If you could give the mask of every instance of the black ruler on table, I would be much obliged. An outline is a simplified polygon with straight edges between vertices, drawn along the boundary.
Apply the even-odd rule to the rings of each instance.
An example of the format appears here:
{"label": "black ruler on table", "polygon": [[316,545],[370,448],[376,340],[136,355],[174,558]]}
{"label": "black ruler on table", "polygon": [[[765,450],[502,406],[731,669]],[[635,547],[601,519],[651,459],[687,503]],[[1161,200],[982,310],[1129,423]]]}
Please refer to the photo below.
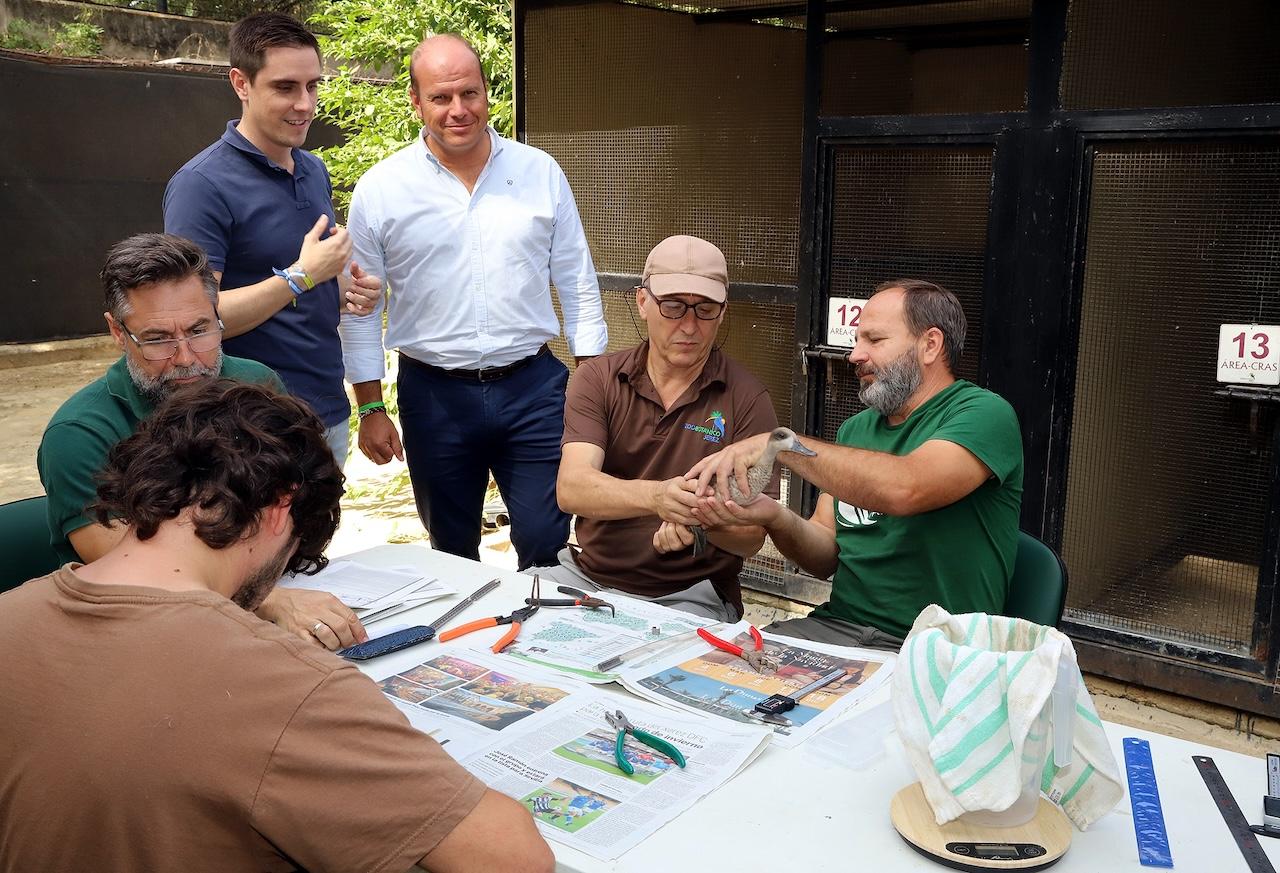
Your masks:
{"label": "black ruler on table", "polygon": [[1249,825],[1212,758],[1205,756],[1191,756],[1232,836],[1245,859],[1252,873],[1275,873],[1275,869],[1255,836],[1249,829]]}

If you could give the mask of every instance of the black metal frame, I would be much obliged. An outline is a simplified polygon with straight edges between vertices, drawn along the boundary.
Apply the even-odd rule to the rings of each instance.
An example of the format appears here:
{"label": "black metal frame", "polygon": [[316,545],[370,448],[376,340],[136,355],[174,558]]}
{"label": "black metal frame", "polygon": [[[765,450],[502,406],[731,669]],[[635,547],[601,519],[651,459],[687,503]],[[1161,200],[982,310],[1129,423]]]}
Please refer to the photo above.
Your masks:
{"label": "black metal frame", "polygon": [[[1104,142],[1280,136],[1280,104],[1116,110],[1062,110],[1059,91],[1067,32],[1068,0],[1033,0],[1028,32],[1027,101],[1022,112],[919,116],[822,117],[820,113],[824,47],[827,13],[899,5],[912,0],[784,0],[775,5],[703,15],[712,21],[805,15],[804,96],[797,286],[735,286],[735,293],[760,302],[795,302],[797,355],[821,350],[822,292],[829,273],[833,150],[851,145],[994,145],[993,179],[988,224],[981,379],[1015,405],[1023,425],[1025,473],[1021,527],[1061,552],[1080,308],[1092,148]],[[1273,470],[1255,612],[1253,652],[1244,657],[1064,620],[1062,627],[1075,638],[1084,668],[1104,675],[1272,715],[1280,715],[1280,697],[1274,689],[1280,670],[1280,647],[1271,637],[1280,624],[1280,476]],[[792,389],[792,426],[813,434],[819,425],[823,367],[815,367]],[[824,600],[830,585],[787,568],[782,587],[787,595],[809,603]],[[523,14],[532,5],[559,5],[567,0],[516,0],[517,97],[523,92]],[[792,487],[791,506],[802,513],[814,504],[812,487]],[[636,276],[601,276],[603,287],[629,289],[638,282]],[[519,137],[525,139],[523,107],[517,98],[516,120]],[[760,583],[760,589],[783,594],[777,582]],[[1275,433],[1275,456],[1280,459],[1280,427]]]}

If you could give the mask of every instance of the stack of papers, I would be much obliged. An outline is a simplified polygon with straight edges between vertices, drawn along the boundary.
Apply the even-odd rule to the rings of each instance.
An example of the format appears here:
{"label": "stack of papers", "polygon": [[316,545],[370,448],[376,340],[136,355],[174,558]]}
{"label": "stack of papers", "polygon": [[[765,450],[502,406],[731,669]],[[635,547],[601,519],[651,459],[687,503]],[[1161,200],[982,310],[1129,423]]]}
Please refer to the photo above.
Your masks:
{"label": "stack of papers", "polygon": [[314,576],[289,576],[279,582],[279,587],[321,590],[334,595],[344,604],[354,610],[362,623],[379,621],[436,599],[455,593],[454,589],[434,578],[425,576],[411,567],[376,568],[351,561],[336,561]]}

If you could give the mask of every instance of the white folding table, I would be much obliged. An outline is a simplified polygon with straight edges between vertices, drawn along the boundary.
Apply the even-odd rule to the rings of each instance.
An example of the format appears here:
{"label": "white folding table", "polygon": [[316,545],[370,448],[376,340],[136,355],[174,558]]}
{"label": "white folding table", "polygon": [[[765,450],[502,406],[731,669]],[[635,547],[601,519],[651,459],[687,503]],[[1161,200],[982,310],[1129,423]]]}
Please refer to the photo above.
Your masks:
{"label": "white folding table", "polygon": [[[602,862],[551,841],[559,870],[596,873],[600,871],[724,873],[933,871],[946,869],[918,855],[892,830],[888,809],[892,794],[915,780],[895,737],[889,738],[882,756],[859,770],[833,764],[802,746],[789,750],[771,746],[742,773],[615,862]],[[1108,722],[1104,723],[1123,777],[1122,737],[1135,736],[1150,742],[1175,869],[1187,873],[1245,873],[1248,868],[1191,759],[1194,754],[1212,756],[1248,820],[1261,821],[1261,798],[1266,789],[1265,760]],[[529,595],[530,577],[412,545],[387,545],[344,556],[374,566],[412,565],[457,589],[458,596],[435,601],[394,617],[390,623],[426,624],[489,579],[500,578],[504,583],[449,624],[509,613]],[[1053,869],[1066,873],[1090,873],[1151,870],[1140,866],[1127,793],[1117,808],[1084,833],[1074,831],[1072,847]],[[502,635],[499,628],[447,644],[432,641],[419,646],[425,659],[439,646],[472,645]],[[1258,837],[1269,858],[1280,867],[1280,839]],[[887,684],[867,705],[888,698]]]}

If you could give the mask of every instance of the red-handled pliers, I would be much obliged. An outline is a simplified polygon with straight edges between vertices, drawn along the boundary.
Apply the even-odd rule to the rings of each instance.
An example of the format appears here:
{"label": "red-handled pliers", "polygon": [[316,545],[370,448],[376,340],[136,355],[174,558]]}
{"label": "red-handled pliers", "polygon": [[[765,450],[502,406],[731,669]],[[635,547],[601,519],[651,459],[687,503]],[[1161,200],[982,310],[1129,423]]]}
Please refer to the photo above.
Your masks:
{"label": "red-handled pliers", "polygon": [[704,628],[698,628],[697,633],[704,641],[721,650],[737,656],[745,660],[758,674],[767,670],[771,672],[776,671],[778,664],[773,658],[763,653],[763,641],[761,635],[755,626],[750,626],[749,631],[754,643],[754,650],[749,651],[738,645],[715,636]]}

